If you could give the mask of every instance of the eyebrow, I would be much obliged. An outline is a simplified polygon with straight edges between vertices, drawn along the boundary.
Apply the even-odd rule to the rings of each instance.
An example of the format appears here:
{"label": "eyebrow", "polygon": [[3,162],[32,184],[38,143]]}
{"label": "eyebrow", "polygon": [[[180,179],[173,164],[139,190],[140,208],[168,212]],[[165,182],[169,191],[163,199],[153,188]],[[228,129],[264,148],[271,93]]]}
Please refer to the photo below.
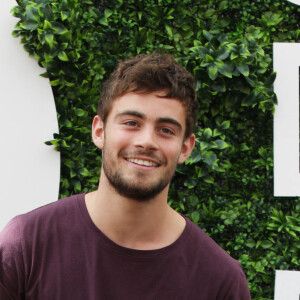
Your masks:
{"label": "eyebrow", "polygon": [[182,130],[182,126],[179,122],[174,119],[165,117],[166,118],[160,118],[156,121],[159,123],[169,123],[174,125],[179,128],[180,132]]}
{"label": "eyebrow", "polygon": [[[135,116],[141,119],[146,119],[146,115],[137,111],[133,110],[127,110],[122,112],[121,112],[117,114],[115,118],[117,118],[121,116],[128,115]],[[172,118],[165,117],[161,117],[156,120],[157,123],[169,123],[174,125],[179,128],[180,132],[182,130],[182,126],[179,122]]]}
{"label": "eyebrow", "polygon": [[117,114],[115,118],[117,118],[124,115],[130,115],[135,116],[141,119],[146,119],[146,115],[137,111],[131,110],[125,110],[127,111],[123,111]]}

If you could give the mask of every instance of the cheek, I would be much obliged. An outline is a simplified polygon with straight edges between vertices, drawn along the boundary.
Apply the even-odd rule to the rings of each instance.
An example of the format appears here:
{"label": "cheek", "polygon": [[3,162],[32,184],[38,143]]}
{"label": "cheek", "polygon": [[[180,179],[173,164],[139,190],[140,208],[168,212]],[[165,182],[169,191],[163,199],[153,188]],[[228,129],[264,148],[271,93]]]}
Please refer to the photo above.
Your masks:
{"label": "cheek", "polygon": [[110,153],[114,152],[118,152],[126,147],[128,147],[129,141],[130,139],[126,136],[123,134],[118,134],[117,132],[113,132],[109,135],[106,136],[109,138],[106,138],[104,145],[106,147],[107,151],[110,151]]}
{"label": "cheek", "polygon": [[173,160],[177,162],[178,159],[181,153],[181,147],[178,147],[178,144],[176,144],[172,145],[174,144],[171,145],[165,149],[165,156],[166,154],[169,158],[169,159],[173,161]]}

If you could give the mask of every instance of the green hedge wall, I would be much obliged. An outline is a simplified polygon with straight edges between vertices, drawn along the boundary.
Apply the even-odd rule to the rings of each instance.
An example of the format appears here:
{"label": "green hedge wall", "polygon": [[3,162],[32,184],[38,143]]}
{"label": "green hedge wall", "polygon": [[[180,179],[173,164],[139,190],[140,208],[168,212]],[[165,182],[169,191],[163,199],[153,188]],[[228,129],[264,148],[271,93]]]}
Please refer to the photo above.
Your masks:
{"label": "green hedge wall", "polygon": [[178,62],[194,74],[200,104],[195,149],[185,165],[179,166],[170,190],[169,202],[172,207],[188,216],[211,236],[234,257],[241,262],[246,274],[253,299],[273,299],[275,269],[300,270],[300,198],[273,198],[273,167],[272,138],[274,106],[277,100],[273,90],[275,75],[272,70],[272,42],[298,42],[300,32],[300,7],[283,0],[248,1],[242,0],[94,0],[34,0],[18,0],[18,4],[11,12],[19,19],[13,34],[20,37],[25,49],[46,71],[42,76],[49,78],[54,91],[59,123],[59,133],[54,133],[54,139],[46,143],[55,145],[62,157],[60,197],[97,188],[101,161],[100,152],[92,144],[90,126],[103,82],[116,66],[117,61],[142,53],[162,52],[172,53]]}

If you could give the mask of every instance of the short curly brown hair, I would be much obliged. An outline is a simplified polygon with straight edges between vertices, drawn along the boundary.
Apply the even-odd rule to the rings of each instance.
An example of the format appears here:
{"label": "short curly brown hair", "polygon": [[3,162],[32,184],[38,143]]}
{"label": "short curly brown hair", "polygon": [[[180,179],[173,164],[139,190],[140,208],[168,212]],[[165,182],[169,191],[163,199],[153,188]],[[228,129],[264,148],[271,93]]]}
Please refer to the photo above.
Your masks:
{"label": "short curly brown hair", "polygon": [[117,69],[113,72],[108,80],[104,84],[102,92],[99,100],[97,112],[105,124],[108,115],[112,107],[114,100],[129,92],[134,92],[144,94],[151,93],[157,91],[165,90],[166,94],[163,98],[172,98],[177,99],[182,102],[186,110],[186,126],[185,137],[191,135],[195,125],[198,109],[198,103],[196,93],[194,87],[194,80],[192,75],[174,60],[171,55],[163,54],[152,54],[148,55],[139,55],[131,59],[119,63]]}

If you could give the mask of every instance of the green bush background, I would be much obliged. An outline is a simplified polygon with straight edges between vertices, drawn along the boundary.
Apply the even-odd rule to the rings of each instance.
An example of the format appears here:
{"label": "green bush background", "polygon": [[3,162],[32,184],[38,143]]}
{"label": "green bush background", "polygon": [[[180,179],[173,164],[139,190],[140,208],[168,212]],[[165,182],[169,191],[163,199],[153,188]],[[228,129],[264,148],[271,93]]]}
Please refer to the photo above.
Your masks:
{"label": "green bush background", "polygon": [[117,62],[140,53],[165,52],[173,54],[177,61],[194,74],[200,106],[196,138],[196,147],[185,165],[179,166],[170,190],[169,202],[172,207],[188,216],[211,236],[234,257],[240,261],[246,274],[253,299],[273,299],[275,269],[300,270],[300,198],[273,198],[273,162],[272,143],[274,106],[277,100],[273,92],[272,42],[298,42],[300,32],[300,7],[283,0],[248,1],[242,0],[223,1],[219,0],[122,0],[37,0],[33,1],[19,0],[12,13],[19,19],[13,34],[20,37],[25,49],[46,71],[42,76],[48,77],[53,88],[58,115],[59,131],[48,144],[53,144],[61,153],[61,174],[60,197],[96,189],[99,177],[101,157],[91,140],[91,121],[96,112],[97,101],[104,81],[116,66]]}

